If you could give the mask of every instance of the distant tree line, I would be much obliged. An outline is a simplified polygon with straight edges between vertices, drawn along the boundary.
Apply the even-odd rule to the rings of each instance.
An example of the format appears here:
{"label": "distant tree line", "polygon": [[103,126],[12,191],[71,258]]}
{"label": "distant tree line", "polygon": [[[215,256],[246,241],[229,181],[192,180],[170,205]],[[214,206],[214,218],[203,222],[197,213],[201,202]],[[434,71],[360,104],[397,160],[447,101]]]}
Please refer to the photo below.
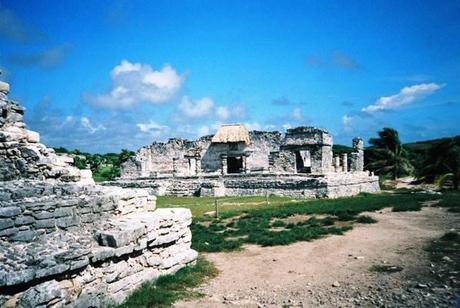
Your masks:
{"label": "distant tree line", "polygon": [[370,146],[365,150],[365,165],[367,170],[373,171],[380,176],[395,179],[405,176],[411,175],[416,177],[420,182],[431,183],[435,183],[442,187],[448,184],[455,189],[458,189],[460,178],[460,136],[407,144],[401,144],[397,130],[390,128],[383,128],[378,134],[378,138],[371,138],[369,141]]}
{"label": "distant tree line", "polygon": [[72,156],[74,160],[74,166],[80,169],[90,169],[93,173],[93,177],[96,182],[112,180],[120,176],[121,168],[121,164],[125,162],[129,157],[134,156],[134,152],[124,149],[119,153],[94,154],[83,152],[77,149],[73,150],[69,150],[63,147],[53,148],[57,154],[66,154]]}

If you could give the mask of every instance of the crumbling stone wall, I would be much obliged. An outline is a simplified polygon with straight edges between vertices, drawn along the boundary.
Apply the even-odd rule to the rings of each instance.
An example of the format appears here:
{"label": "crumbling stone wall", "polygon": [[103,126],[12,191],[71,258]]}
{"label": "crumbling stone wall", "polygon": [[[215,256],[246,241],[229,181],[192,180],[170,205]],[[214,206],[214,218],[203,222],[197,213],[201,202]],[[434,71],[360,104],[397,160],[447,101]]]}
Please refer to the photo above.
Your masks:
{"label": "crumbling stone wall", "polygon": [[327,131],[319,128],[311,127],[296,127],[298,128],[288,129],[281,146],[282,150],[295,152],[302,151],[309,151],[310,153],[311,173],[325,174],[323,173],[333,172],[332,163],[332,138]]}
{"label": "crumbling stone wall", "polygon": [[198,253],[191,249],[191,212],[187,209],[155,209],[156,198],[146,190],[94,185],[90,171],[79,170],[69,165],[71,159],[57,156],[52,150],[39,143],[39,134],[27,130],[22,120],[24,108],[8,99],[5,83],[0,82],[0,278],[0,307],[95,307],[106,306],[110,303],[120,303],[127,295],[144,282],[174,272],[185,265],[193,263]]}
{"label": "crumbling stone wall", "polygon": [[68,163],[74,161],[70,158],[64,157],[56,155],[53,149],[48,148],[39,142],[40,141],[39,134],[27,129],[23,121],[24,108],[15,102],[8,99],[5,93],[0,94],[0,181],[19,179],[24,177],[38,179],[58,178],[64,181],[92,180],[85,174],[83,174],[76,168],[69,166]]}
{"label": "crumbling stone wall", "polygon": [[276,151],[269,154],[269,171],[273,173],[296,173],[296,157],[294,153],[290,151]]}
{"label": "crumbling stone wall", "polygon": [[269,167],[270,167],[269,158],[270,153],[274,151],[278,151],[281,143],[281,133],[276,131],[272,132],[252,131],[250,133],[251,143],[247,150],[251,153],[247,159],[247,168],[249,172],[259,171],[263,170],[268,171]]}

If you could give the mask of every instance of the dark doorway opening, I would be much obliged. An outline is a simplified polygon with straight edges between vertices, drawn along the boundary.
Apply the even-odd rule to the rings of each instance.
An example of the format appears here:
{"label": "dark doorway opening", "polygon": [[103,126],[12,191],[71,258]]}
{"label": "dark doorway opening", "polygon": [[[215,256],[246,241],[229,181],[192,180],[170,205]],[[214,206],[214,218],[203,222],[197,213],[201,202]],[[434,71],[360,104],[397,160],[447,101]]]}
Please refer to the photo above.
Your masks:
{"label": "dark doorway opening", "polygon": [[243,160],[240,156],[239,158],[235,157],[228,157],[227,160],[227,173],[240,173],[242,172],[243,164]]}
{"label": "dark doorway opening", "polygon": [[301,154],[306,154],[299,151],[295,151],[296,161],[296,169],[297,173],[311,173],[311,166],[305,166],[305,157]]}

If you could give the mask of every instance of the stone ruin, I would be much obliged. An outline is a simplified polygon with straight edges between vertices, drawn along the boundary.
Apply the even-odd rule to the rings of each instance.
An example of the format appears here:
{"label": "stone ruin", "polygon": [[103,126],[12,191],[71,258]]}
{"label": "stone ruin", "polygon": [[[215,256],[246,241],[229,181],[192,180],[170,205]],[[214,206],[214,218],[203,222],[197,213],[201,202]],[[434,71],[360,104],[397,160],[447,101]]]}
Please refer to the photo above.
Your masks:
{"label": "stone ruin", "polygon": [[347,154],[333,155],[332,146],[332,137],[326,130],[313,127],[299,127],[287,130],[284,136],[279,132],[249,131],[241,124],[221,125],[215,136],[205,136],[193,141],[181,139],[170,139],[167,143],[156,142],[137,151],[136,155],[123,164],[121,179],[110,184],[125,187],[139,187],[148,188],[156,195],[193,196],[233,196],[270,194],[303,198],[313,198],[351,196],[363,192],[376,192],[380,191],[377,177],[364,170],[364,161],[363,142],[361,138],[353,138],[353,151],[349,157]]}
{"label": "stone ruin", "polygon": [[9,85],[0,81],[0,307],[98,307],[123,301],[129,293],[146,281],[154,280],[161,275],[172,273],[196,260],[197,252],[191,249],[191,212],[187,209],[155,209],[157,199],[145,190],[95,185],[88,170],[79,170],[71,166],[72,158],[60,156],[39,142],[39,133],[27,130],[23,120],[24,108],[8,99]]}

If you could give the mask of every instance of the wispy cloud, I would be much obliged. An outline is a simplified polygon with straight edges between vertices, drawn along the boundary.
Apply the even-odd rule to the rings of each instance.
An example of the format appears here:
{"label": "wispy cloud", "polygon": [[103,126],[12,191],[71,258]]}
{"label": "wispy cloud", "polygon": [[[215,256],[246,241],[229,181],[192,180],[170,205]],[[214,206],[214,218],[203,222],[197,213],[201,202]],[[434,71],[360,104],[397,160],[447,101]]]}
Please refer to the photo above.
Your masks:
{"label": "wispy cloud", "polygon": [[289,105],[290,103],[289,99],[283,96],[284,97],[280,97],[272,100],[272,104],[274,105],[283,106]]}
{"label": "wispy cloud", "polygon": [[45,69],[49,69],[54,68],[60,65],[65,59],[72,49],[72,45],[68,44],[63,44],[46,50],[41,52],[29,54],[18,54],[10,55],[8,58],[9,63],[14,65],[25,66],[38,66]]}
{"label": "wispy cloud", "polygon": [[22,21],[12,10],[2,7],[2,4],[0,2],[0,36],[18,43],[27,44],[34,43],[42,41],[46,38],[46,35],[32,26]]}
{"label": "wispy cloud", "polygon": [[119,25],[123,23],[124,21],[128,20],[126,13],[129,7],[129,2],[125,0],[114,0],[107,8],[105,16],[106,21],[111,25]]}
{"label": "wispy cloud", "polygon": [[362,68],[362,67],[354,58],[347,54],[341,51],[337,51],[328,56],[310,55],[305,58],[305,64],[307,67],[320,68],[339,68],[352,71],[353,70],[358,70]]}
{"label": "wispy cloud", "polygon": [[214,106],[214,102],[211,98],[207,97],[202,98],[198,100],[194,101],[188,96],[184,96],[181,101],[178,105],[178,109],[180,113],[184,116],[188,118],[201,118],[209,116],[213,112]]}
{"label": "wispy cloud", "polygon": [[446,85],[441,84],[431,83],[424,83],[405,87],[400,90],[399,93],[389,96],[384,96],[377,99],[375,103],[365,107],[361,109],[362,112],[371,114],[380,111],[391,110],[396,109],[402,106],[411,104],[428,96],[445,86]]}
{"label": "wispy cloud", "polygon": [[96,95],[86,94],[83,95],[83,100],[91,105],[98,107],[120,109],[125,109],[130,108],[142,102],[146,102],[156,104],[165,102],[171,99],[180,89],[184,79],[184,77],[178,74],[174,68],[167,64],[160,70],[154,70],[149,64],[133,63],[124,59],[120,64],[114,67],[111,72],[112,85],[110,91]]}
{"label": "wispy cloud", "polygon": [[152,120],[148,121],[150,122],[142,123],[137,123],[136,125],[140,131],[145,133],[149,133],[153,135],[159,135],[163,133],[169,129],[169,127],[165,125],[162,125]]}

